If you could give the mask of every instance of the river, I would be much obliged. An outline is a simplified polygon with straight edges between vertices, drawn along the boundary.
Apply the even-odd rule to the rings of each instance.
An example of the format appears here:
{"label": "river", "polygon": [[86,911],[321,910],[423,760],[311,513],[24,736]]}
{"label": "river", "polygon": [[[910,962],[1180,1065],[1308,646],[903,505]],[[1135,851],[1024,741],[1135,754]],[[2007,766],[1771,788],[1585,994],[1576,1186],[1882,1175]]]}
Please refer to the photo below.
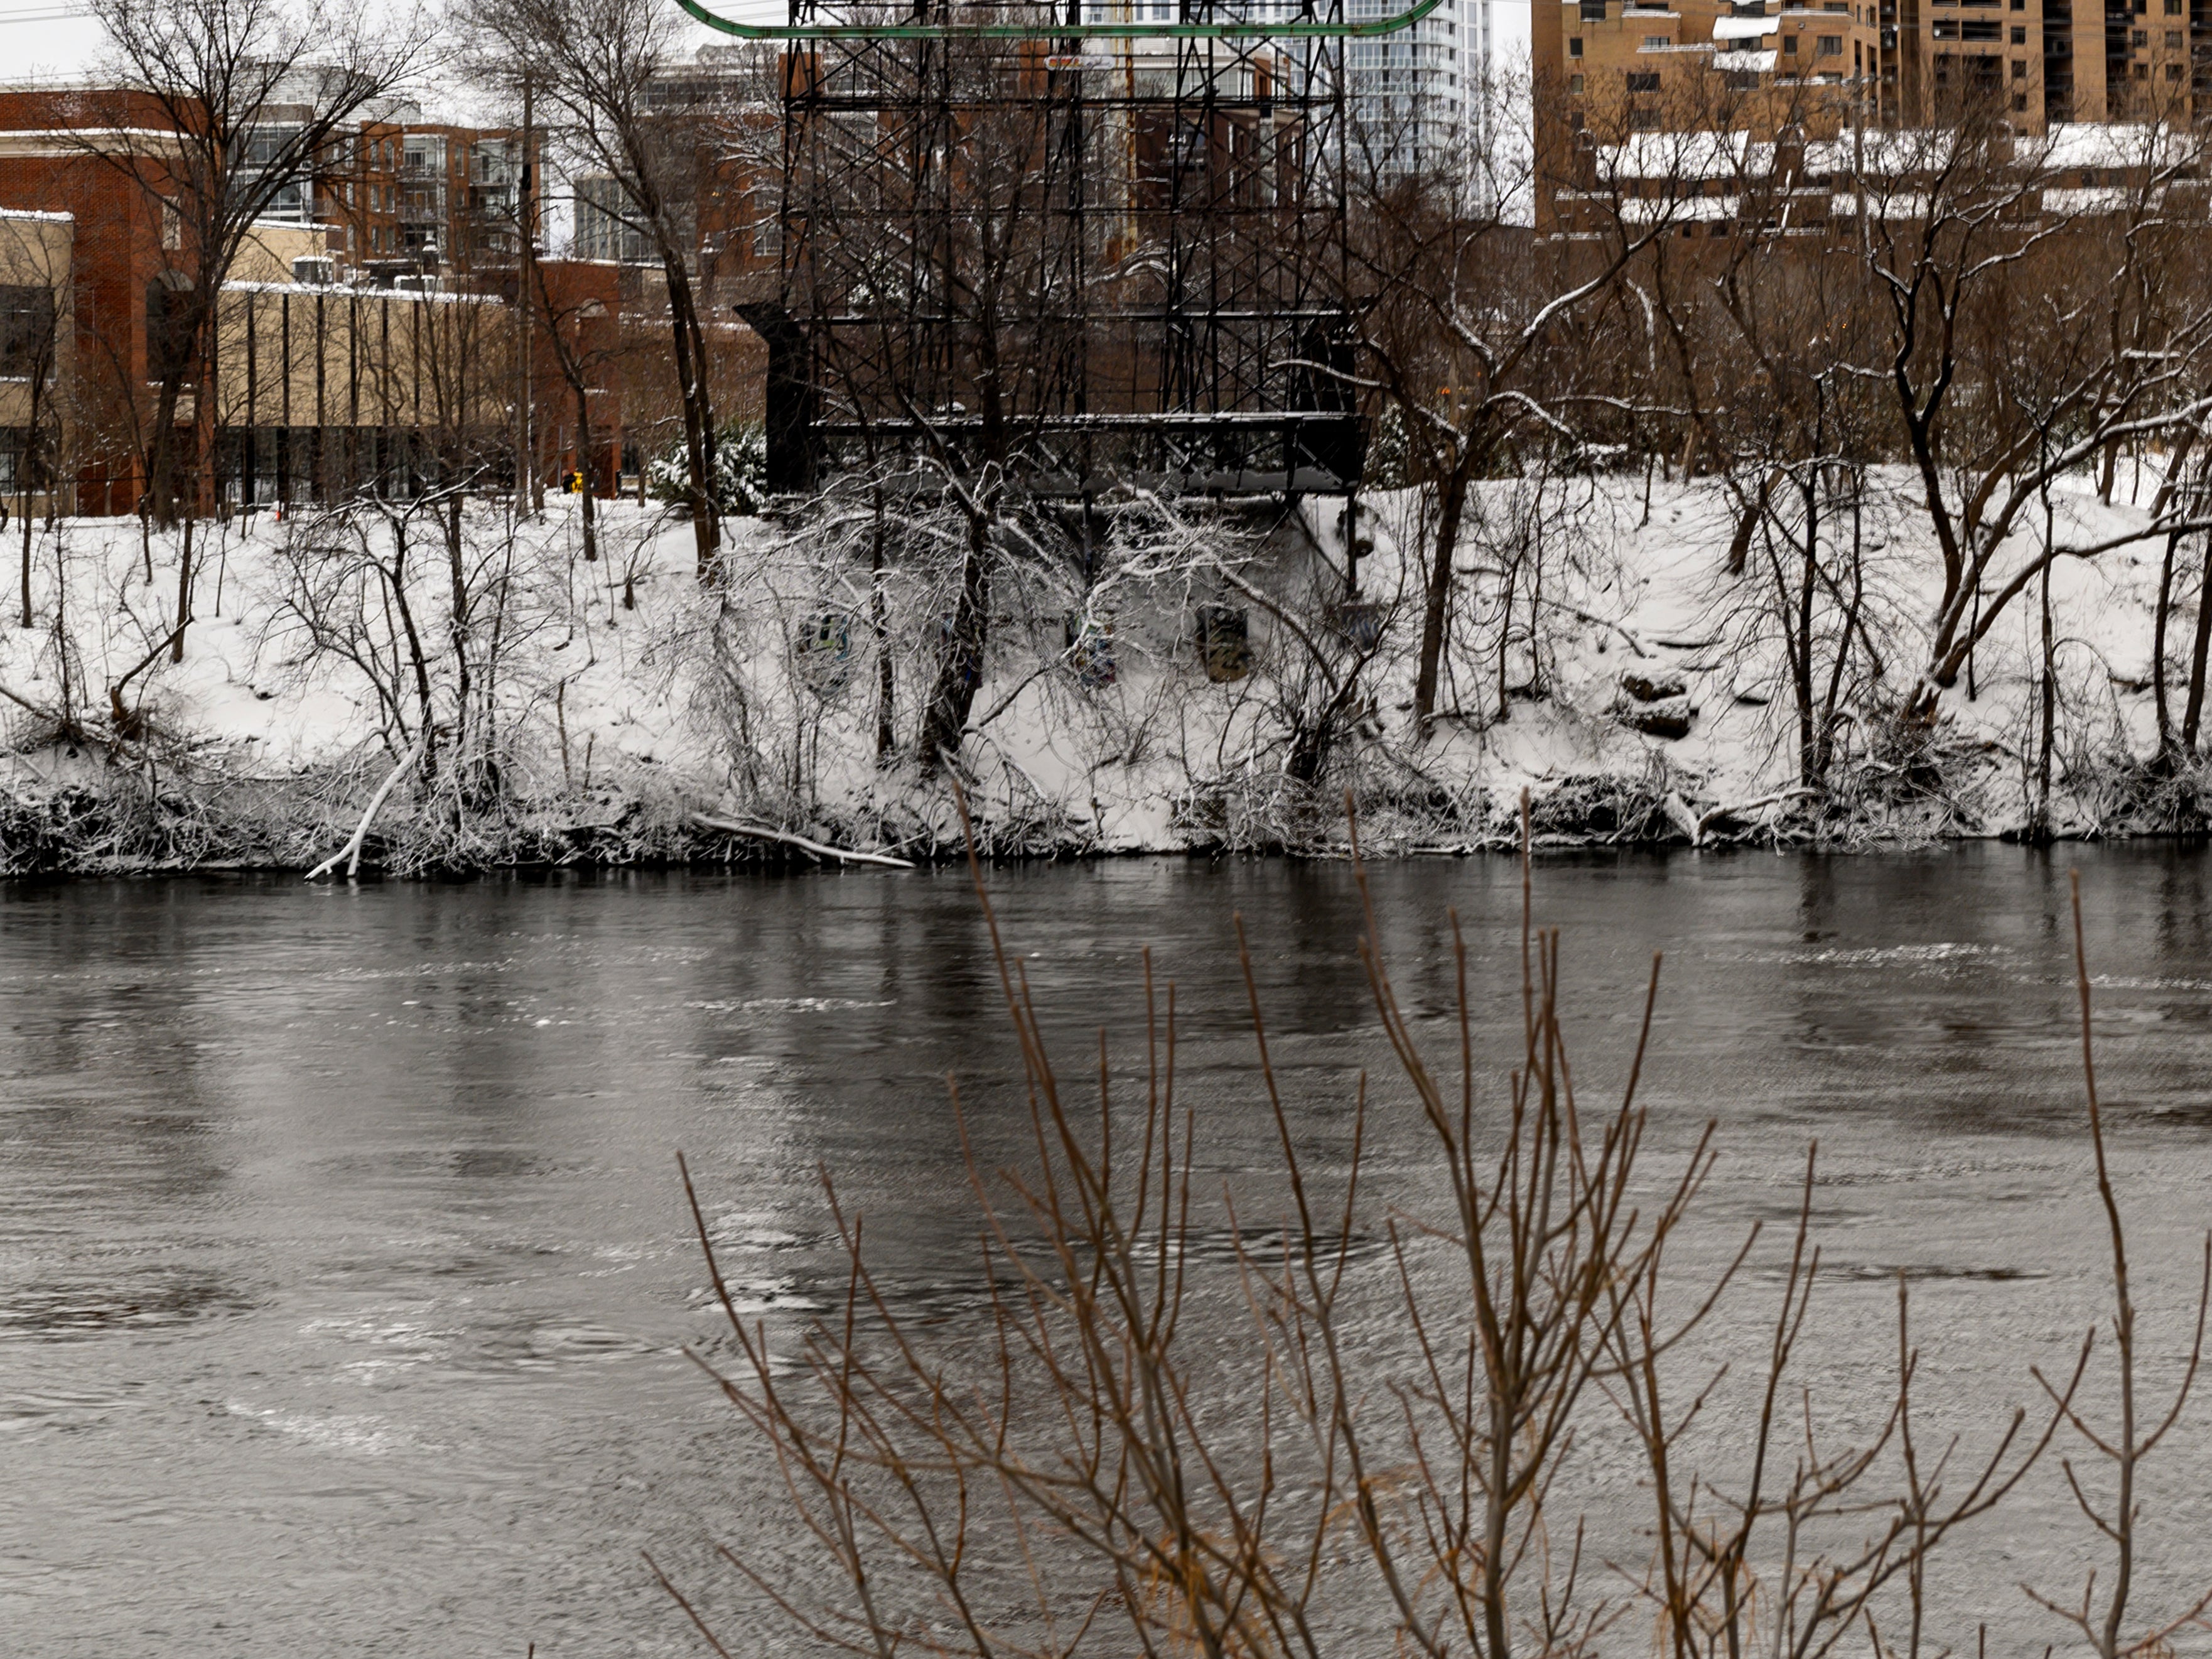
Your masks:
{"label": "river", "polygon": [[[704,1652],[642,1565],[645,1549],[725,1609],[744,1601],[707,1549],[779,1527],[762,1460],[681,1349],[713,1331],[673,1158],[690,1157],[739,1296],[775,1320],[799,1319],[836,1291],[817,1173],[830,1168],[913,1310],[958,1304],[973,1237],[943,1078],[958,1073],[988,1156],[1017,1154],[1021,1120],[985,937],[964,872],[854,872],[781,876],[681,874],[346,887],[246,876],[0,886],[0,1646],[15,1659],[63,1656],[617,1656]],[[2191,848],[1966,846],[1906,855],[1563,855],[1539,864],[1539,914],[1564,930],[1570,1022],[1588,1086],[1617,1074],[1653,950],[1667,952],[1648,1081],[1657,1159],[1717,1118],[1724,1156],[1705,1207],[1717,1228],[1786,1212],[1809,1137],[1822,1143],[1821,1229],[1844,1321],[1809,1370],[1837,1387],[1881,1349],[1899,1269],[1918,1284],[1934,1401],[1970,1421],[1987,1386],[2021,1399],[2027,1361],[2063,1352],[2099,1308],[2100,1242],[2087,1179],[2063,872],[2081,871],[2105,1079],[2154,1338],[2184,1344],[2197,1241],[2212,1212],[2212,866]],[[1302,1138],[1319,1167],[1342,1157],[1354,1073],[1383,1057],[1354,950],[1358,898],[1345,865],[1148,860],[992,872],[1002,921],[1060,1048],[1079,1057],[1107,1024],[1127,1058],[1141,1036],[1140,946],[1178,986],[1186,1097],[1198,1106],[1208,1172],[1260,1178],[1273,1133],[1258,1111],[1231,919],[1243,915]],[[1430,1022],[1448,1006],[1447,905],[1464,920],[1485,1052],[1510,1061],[1519,875],[1494,860],[1405,863],[1374,872],[1376,901],[1407,1000]],[[2078,1591],[2068,1547],[2033,1541],[2063,1516],[2048,1492],[1995,1542],[1969,1602],[2010,1629],[2022,1575]],[[2212,1481],[2212,1401],[2192,1408],[2162,1522],[2192,1534]],[[1419,1155],[1403,1121],[1377,1128],[1380,1167]],[[2154,1569],[2152,1591],[2173,1588],[2201,1559]],[[749,1628],[742,1652],[793,1650]]]}

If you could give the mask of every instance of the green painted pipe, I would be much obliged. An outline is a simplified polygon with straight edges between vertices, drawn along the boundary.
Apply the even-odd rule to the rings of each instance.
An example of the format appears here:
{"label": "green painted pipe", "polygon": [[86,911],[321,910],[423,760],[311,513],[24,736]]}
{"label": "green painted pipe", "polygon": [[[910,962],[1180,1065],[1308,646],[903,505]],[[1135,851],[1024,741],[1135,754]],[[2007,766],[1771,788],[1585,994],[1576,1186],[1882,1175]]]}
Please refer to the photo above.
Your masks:
{"label": "green painted pipe", "polygon": [[769,41],[920,40],[1032,40],[1042,41],[1158,39],[1359,39],[1390,34],[1409,27],[1436,9],[1443,0],[1419,0],[1407,10],[1383,18],[1358,21],[1234,21],[1223,23],[1066,23],[1049,20],[1013,24],[864,24],[779,26],[744,24],[719,15],[696,0],[677,0],[683,9],[705,26],[744,40]]}

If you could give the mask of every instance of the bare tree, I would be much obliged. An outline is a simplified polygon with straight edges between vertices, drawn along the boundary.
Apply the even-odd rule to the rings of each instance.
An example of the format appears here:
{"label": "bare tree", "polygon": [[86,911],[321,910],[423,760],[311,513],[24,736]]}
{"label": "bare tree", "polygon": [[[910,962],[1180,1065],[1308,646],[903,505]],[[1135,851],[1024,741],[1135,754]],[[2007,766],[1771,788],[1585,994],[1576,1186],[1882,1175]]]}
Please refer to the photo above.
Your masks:
{"label": "bare tree", "polygon": [[1862,204],[1853,241],[1885,323],[1864,371],[1887,385],[1899,447],[1917,474],[1942,576],[1923,665],[1901,702],[1908,717],[1926,720],[2005,610],[2063,557],[2087,557],[2191,520],[2179,499],[2166,501],[2161,522],[2113,539],[2051,538],[2027,558],[2007,558],[2014,535],[2058,480],[2089,464],[2110,464],[2122,447],[2190,430],[2212,405],[2212,298],[2176,259],[2186,236],[2173,216],[2172,186],[2202,156],[2199,139],[2168,127],[2075,129],[2095,135],[2104,173],[2124,175],[2122,185],[2069,186],[2059,137],[2017,138],[1991,101],[1970,101],[1952,124],[1866,140],[1849,199]]}
{"label": "bare tree", "polygon": [[[1095,1112],[1067,1102],[1017,955],[1006,949],[975,869],[1029,1102],[1022,1167],[988,1167],[953,1097],[981,1230],[981,1337],[908,1313],[859,1214],[824,1181],[846,1277],[844,1297],[819,1321],[789,1334],[739,1314],[688,1169],[693,1218],[734,1352],[732,1370],[695,1352],[772,1454],[805,1549],[835,1586],[818,1601],[787,1572],[723,1550],[757,1592],[826,1651],[1003,1656],[1146,1651],[1235,1659],[1313,1659],[1376,1640],[1432,1659],[1656,1650],[1674,1659],[1962,1651],[1936,1635],[1939,1577],[1960,1534],[2003,1507],[2067,1426],[2115,1469],[2117,1495],[2099,1503],[2067,1467],[2083,1513],[2118,1557],[2112,1579],[2072,1604],[2029,1593],[2106,1659],[2160,1654],[2212,1601],[2189,1601],[2139,1628],[2130,1600],[2143,1550],[2136,1474],[2178,1422],[2198,1369],[2212,1254],[2179,1385],[2155,1425],[2140,1416],[2127,1249],[2090,1066],[2087,968],[2078,968],[2096,1186],[2110,1228],[2122,1424],[2106,1430],[2076,1403],[2098,1338],[2086,1336],[2035,1422],[2018,1406],[1996,1416],[1975,1445],[1929,1443],[1919,1415],[1921,1356],[1899,1284],[1891,1382],[1843,1423],[1791,1371],[1824,1276],[1814,1233],[1814,1154],[1809,1148],[1771,1318],[1723,1352],[1714,1373],[1685,1375],[1689,1343],[1759,1244],[1759,1226],[1686,1282],[1668,1266],[1713,1165],[1711,1123],[1656,1182],[1643,1169],[1647,1119],[1637,1103],[1658,963],[1617,1107],[1580,1107],[1561,1026],[1559,936],[1537,928],[1524,861],[1518,1063],[1487,1105],[1479,1103],[1466,946],[1451,928],[1450,1069],[1433,1070],[1379,953],[1371,900],[1360,945],[1378,1018],[1439,1176],[1437,1213],[1376,1212],[1362,1149],[1384,1128],[1363,1073],[1349,1127],[1351,1157],[1324,1182],[1302,1159],[1240,923],[1237,941],[1255,1044],[1252,1071],[1277,1137],[1279,1222],[1228,1191],[1207,1214],[1191,1109],[1176,1100],[1177,999],[1146,966],[1144,1056],[1133,1089],[1115,1079],[1102,1034]],[[1594,1414],[1624,1425],[1642,1456],[1652,1516],[1648,1565],[1587,1552],[1583,1516],[1564,1514],[1563,1473]],[[1737,1367],[1748,1373],[1754,1426],[1714,1471],[1688,1433]],[[655,1565],[651,1569],[719,1653],[733,1651],[698,1603]]]}
{"label": "bare tree", "polygon": [[[304,0],[94,0],[93,12],[109,40],[103,90],[71,96],[75,117],[69,141],[129,178],[161,226],[168,266],[148,299],[151,378],[156,382],[144,510],[167,523],[179,512],[204,515],[214,507],[217,318],[221,290],[255,222],[276,216],[309,220],[313,165],[332,140],[369,106],[430,65],[433,20],[419,5],[373,12]],[[190,560],[179,572],[181,617],[189,612]]]}
{"label": "bare tree", "polygon": [[714,484],[716,434],[708,350],[693,267],[695,222],[690,198],[700,144],[706,142],[703,112],[676,72],[680,27],[677,12],[652,0],[482,0],[474,15],[480,35],[477,56],[480,75],[519,90],[523,78],[564,118],[566,142],[593,171],[613,180],[632,223],[644,234],[664,279],[670,343],[683,418],[688,494],[701,578],[711,574],[720,543],[720,508]]}
{"label": "bare tree", "polygon": [[2205,1237],[2194,1333],[2181,1376],[2162,1413],[2142,1399],[2135,1303],[2124,1217],[2109,1163],[2094,1054],[2091,989],[2082,934],[2079,871],[2069,872],[2082,1062],[2097,1191],[2106,1226],[2114,1304],[2111,1330],[2119,1395],[2118,1425],[2094,1423],[2075,1405],[2073,1388],[2062,1390],[2039,1376],[2069,1426],[2079,1436],[2094,1461],[2107,1465],[2113,1479],[2112,1493],[2100,1501],[2086,1486],[2070,1459],[2064,1467],[2069,1488],[2081,1512],[2112,1550],[2112,1567],[2100,1607],[2096,1569],[2088,1571],[2078,1601],[2062,1602],[2046,1593],[2023,1585],[2030,1597],[2077,1631],[2100,1659],[2130,1659],[2172,1652],[2171,1638],[2188,1626],[2203,1627],[2212,1604],[2212,1586],[2179,1607],[2161,1610],[2145,1628],[2132,1625],[2136,1574],[2142,1557],[2142,1510],[2136,1485],[2142,1468],[2177,1425],[2194,1389],[2203,1357],[2208,1307],[2212,1305],[2212,1232]]}
{"label": "bare tree", "polygon": [[1655,374],[1663,354],[1671,382],[1666,393],[1731,503],[1735,519],[1727,568],[1756,594],[1736,638],[1746,656],[1769,641],[1779,644],[1795,728],[1797,782],[1811,789],[1824,785],[1853,693],[1866,691],[1887,666],[1874,640],[1864,552],[1867,469],[1886,457],[1885,409],[1878,386],[1859,370],[1874,324],[1869,291],[1855,263],[1807,250],[1790,226],[1792,199],[1817,166],[1802,148],[1730,146],[1729,191],[1741,225],[1729,239],[1657,242],[1627,278],[1650,308]]}
{"label": "bare tree", "polygon": [[15,507],[20,537],[21,625],[33,626],[34,493],[47,494],[49,518],[59,514],[65,459],[63,450],[68,398],[73,379],[64,359],[76,331],[69,240],[62,227],[43,216],[0,218],[0,379],[15,405],[6,422],[21,433],[21,446],[14,455]]}
{"label": "bare tree", "polygon": [[[1577,366],[1590,360],[1591,314],[1620,301],[1620,275],[1679,220],[1680,204],[1662,195],[1638,202],[1644,212],[1607,215],[1595,235],[1534,240],[1521,221],[1525,198],[1582,184],[1617,190],[1617,177],[1571,180],[1538,176],[1530,153],[1464,138],[1446,146],[1430,167],[1411,167],[1392,133],[1362,130],[1355,134],[1348,256],[1355,289],[1370,295],[1361,327],[1370,385],[1401,410],[1419,476],[1437,495],[1430,546],[1422,551],[1423,584],[1413,719],[1423,734],[1436,714],[1453,593],[1453,564],[1472,484],[1504,463],[1519,434],[1532,428],[1572,437],[1568,404],[1588,389]],[[1481,88],[1497,120],[1514,91],[1503,82]],[[1707,142],[1694,135],[1674,142],[1687,149]],[[1678,161],[1670,176],[1695,179]]]}
{"label": "bare tree", "polygon": [[580,474],[580,506],[583,558],[595,563],[599,557],[592,410],[592,396],[607,392],[612,370],[625,349],[617,319],[600,296],[574,278],[573,269],[538,258],[529,263],[525,278],[530,287],[522,301],[535,308],[550,354],[574,404],[574,444],[577,473]]}

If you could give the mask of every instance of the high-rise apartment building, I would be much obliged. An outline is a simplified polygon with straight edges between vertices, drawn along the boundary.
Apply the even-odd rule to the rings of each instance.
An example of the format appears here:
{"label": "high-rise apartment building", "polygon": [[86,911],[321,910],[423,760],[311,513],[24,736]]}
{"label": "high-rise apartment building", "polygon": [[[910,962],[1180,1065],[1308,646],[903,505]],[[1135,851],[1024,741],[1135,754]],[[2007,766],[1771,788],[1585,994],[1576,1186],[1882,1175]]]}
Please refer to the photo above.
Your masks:
{"label": "high-rise apartment building", "polygon": [[[1414,170],[1448,165],[1485,141],[1494,100],[1485,93],[1492,62],[1492,0],[1444,0],[1418,23],[1385,35],[1351,40],[1343,46],[1346,102],[1354,146],[1383,171]],[[1082,14],[1086,23],[1176,22],[1182,15],[1178,0],[1085,0]],[[1101,61],[1125,60],[1136,75],[1150,72],[1164,82],[1173,79],[1175,46],[1165,38],[1098,47]],[[1297,0],[1246,0],[1242,6],[1215,5],[1209,15],[1217,20],[1233,15],[1259,21],[1300,16]],[[1376,20],[1404,11],[1413,0],[1344,0],[1345,17],[1354,22]]]}
{"label": "high-rise apartment building", "polygon": [[[1434,11],[1407,28],[1386,35],[1352,40],[1347,46],[1347,100],[1353,119],[1352,141],[1386,167],[1425,171],[1465,160],[1491,139],[1485,123],[1493,118],[1499,93],[1492,85],[1492,0],[1444,0]],[[1346,15],[1357,22],[1405,10],[1407,0],[1346,0]]]}

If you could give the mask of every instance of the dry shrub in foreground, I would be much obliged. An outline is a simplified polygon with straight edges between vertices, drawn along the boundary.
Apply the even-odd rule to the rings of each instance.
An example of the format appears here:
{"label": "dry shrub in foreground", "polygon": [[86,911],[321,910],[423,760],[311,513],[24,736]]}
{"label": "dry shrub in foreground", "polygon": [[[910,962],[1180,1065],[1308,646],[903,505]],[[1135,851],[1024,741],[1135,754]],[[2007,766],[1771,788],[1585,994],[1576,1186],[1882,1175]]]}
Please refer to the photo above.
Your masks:
{"label": "dry shrub in foreground", "polygon": [[[2138,1607],[2141,1467],[2180,1419],[2201,1354],[2206,1294],[2179,1386],[2156,1408],[2142,1404],[2125,1243],[2094,1087],[2076,888],[2075,939],[2091,1135],[2112,1253],[2113,1328],[2086,1334],[2073,1363],[1971,1452],[1918,1426],[1916,1348],[1902,1279],[1887,1402],[1848,1435],[1790,1373],[1820,1274],[1809,1227],[1813,1153],[1764,1349],[1729,1358],[1759,1381],[1755,1421],[1718,1462],[1689,1435],[1720,1378],[1679,1354],[1749,1257],[1758,1230],[1701,1282],[1668,1273],[1668,1255],[1713,1165],[1711,1125],[1679,1164],[1653,1177],[1636,1090],[1659,971],[1656,957],[1635,1057],[1616,1102],[1591,1110],[1578,1098],[1559,1017],[1559,936],[1534,927],[1524,852],[1521,1052],[1503,1096],[1479,1097],[1465,956],[1455,915],[1458,1052],[1439,1070],[1418,1043],[1381,957],[1370,898],[1361,951],[1375,1004],[1442,1175],[1438,1213],[1407,1214],[1370,1196],[1359,1176],[1372,1105],[1361,1079],[1349,1179],[1326,1202],[1310,1182],[1279,1094],[1249,952],[1243,957],[1261,1085],[1278,1133],[1288,1226],[1243,1227],[1229,1205],[1228,1246],[1194,1220],[1192,1113],[1176,1103],[1175,993],[1146,974],[1147,1071],[1133,1101],[1120,1097],[1100,1040],[1096,1107],[1072,1107],[1046,1047],[1020,963],[1005,952],[978,870],[975,872],[1027,1080],[1034,1166],[993,1172],[968,1155],[988,1300],[988,1340],[902,1315],[871,1267],[860,1219],[828,1196],[849,1264],[843,1308],[785,1356],[736,1313],[693,1194],[694,1218],[741,1363],[717,1380],[777,1461],[808,1561],[804,1593],[771,1564],[720,1551],[809,1646],[886,1659],[902,1651],[975,1656],[1202,1655],[1210,1659],[1340,1659],[1346,1654],[1773,1656],[1937,1654],[1977,1633],[1924,1630],[1953,1535],[2002,1504],[2051,1448],[2075,1443],[2102,1475],[2068,1456],[2063,1472],[2087,1521],[2081,1583],[2026,1587],[2061,1643],[2118,1656],[2161,1654],[2211,1606]],[[1559,1482],[1583,1442],[1609,1436],[1634,1448],[1641,1516],[1569,1515]],[[761,1632],[722,1630],[656,1565],[652,1569],[717,1654],[762,1652]],[[2106,1423],[2081,1402],[2094,1366],[2112,1366],[2119,1421]],[[1636,1561],[1589,1542],[1588,1518],[1637,1543]]]}

